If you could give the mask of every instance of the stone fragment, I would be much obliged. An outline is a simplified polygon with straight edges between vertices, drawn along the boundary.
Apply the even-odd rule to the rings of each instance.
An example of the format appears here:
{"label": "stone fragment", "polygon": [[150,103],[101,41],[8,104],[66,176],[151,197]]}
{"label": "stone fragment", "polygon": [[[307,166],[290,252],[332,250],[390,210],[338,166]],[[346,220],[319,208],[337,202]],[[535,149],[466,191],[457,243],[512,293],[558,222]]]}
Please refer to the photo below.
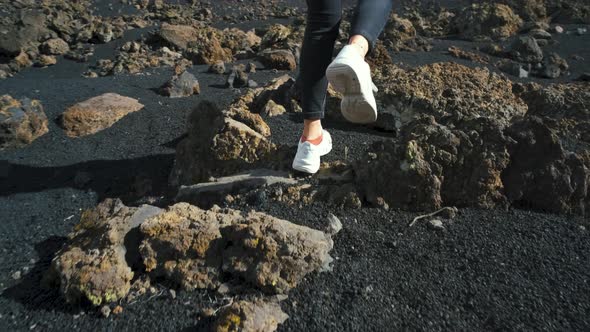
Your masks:
{"label": "stone fragment", "polygon": [[543,52],[537,42],[535,38],[528,36],[517,37],[510,47],[510,52],[513,58],[518,61],[528,63],[540,63],[543,59]]}
{"label": "stone fragment", "polygon": [[267,331],[271,332],[276,330],[280,324],[287,320],[289,316],[283,312],[277,299],[256,299],[252,301],[241,301],[235,302],[219,311],[215,317],[212,328],[212,330],[217,332],[232,331],[257,332]]}
{"label": "stone fragment", "polygon": [[[258,161],[268,158],[275,149],[274,145],[266,138],[265,134],[270,134],[270,130],[259,115],[250,113],[248,109],[230,105],[229,113],[224,113],[213,104],[209,102],[203,102],[190,114],[188,122],[188,137],[179,143],[177,147],[175,163],[170,178],[170,182],[172,186],[190,185],[205,181],[212,176],[222,176],[236,173],[248,168],[254,168]],[[243,121],[249,122],[247,126]]]}
{"label": "stone fragment", "polygon": [[338,217],[337,218],[334,214],[330,213],[327,218],[328,224],[327,228],[326,233],[332,236],[338,233],[342,228],[342,224]]}
{"label": "stone fragment", "polygon": [[40,67],[45,67],[55,65],[57,62],[57,60],[55,56],[45,55],[40,55],[35,64],[36,65]]}
{"label": "stone fragment", "polygon": [[110,127],[115,123],[128,114],[134,112],[141,110],[144,106],[134,99],[113,93],[107,93],[79,103],[70,107],[62,114],[61,121],[61,126],[66,130],[66,134],[71,137],[79,137],[93,134]]}
{"label": "stone fragment", "polygon": [[[116,301],[126,296],[130,288],[134,273],[129,265],[134,261],[138,262],[139,257],[132,241],[139,240],[133,236],[135,229],[148,218],[161,212],[159,208],[145,205],[138,208],[125,207],[120,200],[107,199],[95,208],[84,212],[79,223],[75,227],[73,233],[69,234],[66,246],[57,253],[45,278],[45,283],[58,284],[62,295],[69,303],[78,303],[82,301],[87,301],[95,306]],[[136,248],[140,243],[134,243]]]}
{"label": "stone fragment", "polygon": [[289,185],[297,184],[297,180],[290,178],[287,172],[276,171],[267,169],[255,169],[239,174],[215,179],[213,182],[206,182],[188,186],[181,186],[175,200],[178,202],[188,202],[200,206],[209,207],[223,200],[223,198],[229,194],[236,195],[234,194],[245,193],[260,188],[270,186],[279,183]]}
{"label": "stone fragment", "polygon": [[48,120],[40,101],[24,98],[19,101],[8,95],[0,96],[0,149],[24,147],[48,132]]}
{"label": "stone fragment", "polygon": [[445,228],[442,221],[439,219],[431,219],[428,224],[430,228],[434,230],[441,231],[445,229]]}
{"label": "stone fragment", "polygon": [[494,40],[507,38],[515,34],[520,28],[522,24],[522,20],[510,7],[503,4],[486,2],[482,3],[475,3],[465,8],[454,18],[453,23],[454,30],[463,38],[471,40]]}
{"label": "stone fragment", "polygon": [[226,87],[231,88],[239,88],[248,87],[249,83],[248,75],[245,70],[245,66],[241,65],[233,67],[231,71],[226,80]]}
{"label": "stone fragment", "polygon": [[188,97],[200,93],[200,86],[198,81],[195,76],[191,73],[186,71],[181,74],[173,76],[169,81],[162,86],[160,90],[162,94],[169,97],[174,98]]}
{"label": "stone fragment", "polygon": [[260,54],[258,59],[262,62],[265,67],[272,69],[293,71],[296,69],[297,63],[295,57],[291,51],[283,49],[274,50],[266,49]]}
{"label": "stone fragment", "polygon": [[223,61],[216,61],[215,63],[211,64],[208,70],[211,73],[220,74],[224,74],[226,70],[225,67],[225,65]]}
{"label": "stone fragment", "polygon": [[66,53],[70,50],[68,43],[63,40],[64,39],[59,38],[56,38],[48,40],[41,45],[40,49],[44,54],[49,55],[62,55]]}

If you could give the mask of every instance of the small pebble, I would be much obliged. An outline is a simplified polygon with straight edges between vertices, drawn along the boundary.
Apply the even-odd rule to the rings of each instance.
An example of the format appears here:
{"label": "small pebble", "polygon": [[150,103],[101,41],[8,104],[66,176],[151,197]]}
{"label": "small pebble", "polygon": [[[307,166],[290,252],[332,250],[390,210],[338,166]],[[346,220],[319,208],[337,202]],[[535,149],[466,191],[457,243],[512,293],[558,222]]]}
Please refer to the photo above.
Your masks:
{"label": "small pebble", "polygon": [[224,283],[225,284],[222,284],[218,287],[217,292],[221,294],[227,294],[229,291],[230,290],[228,285]]}
{"label": "small pebble", "polygon": [[429,221],[429,225],[432,229],[437,230],[443,230],[444,228],[443,222],[439,219],[434,219]]}
{"label": "small pebble", "polygon": [[169,292],[172,299],[175,299],[177,295],[175,290],[171,289],[170,288]]}
{"label": "small pebble", "polygon": [[101,308],[101,315],[102,313],[103,317],[108,318],[111,312],[110,306],[106,305]]}
{"label": "small pebble", "polygon": [[15,280],[19,280],[21,277],[21,271],[17,271],[12,274],[12,278]]}
{"label": "small pebble", "polygon": [[117,305],[112,311],[113,314],[117,315],[122,313],[124,308],[119,305]]}
{"label": "small pebble", "polygon": [[342,224],[338,217],[337,218],[334,214],[330,213],[327,218],[328,222],[327,231],[328,234],[333,235],[339,232],[342,228]]}

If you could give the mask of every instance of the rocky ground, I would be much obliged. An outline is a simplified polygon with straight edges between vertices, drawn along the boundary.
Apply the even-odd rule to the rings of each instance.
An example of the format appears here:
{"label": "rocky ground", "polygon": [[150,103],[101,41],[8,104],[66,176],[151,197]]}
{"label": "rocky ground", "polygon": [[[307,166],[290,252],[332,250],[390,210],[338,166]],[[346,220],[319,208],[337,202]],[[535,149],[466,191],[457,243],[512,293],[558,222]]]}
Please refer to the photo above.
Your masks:
{"label": "rocky ground", "polygon": [[[443,1],[399,1],[370,60],[378,91],[379,121],[366,127],[346,123],[338,112],[340,95],[330,88],[325,123],[336,144],[317,175],[310,177],[292,172],[289,167],[302,121],[296,75],[305,15],[304,1],[156,1],[152,0],[0,1],[0,206],[2,231],[0,265],[0,325],[3,330],[45,330],[112,329],[292,331],[311,330],[586,330],[590,328],[590,221],[590,82],[590,6],[584,1],[565,0]],[[345,42],[352,1],[344,1],[346,7],[338,49]]]}

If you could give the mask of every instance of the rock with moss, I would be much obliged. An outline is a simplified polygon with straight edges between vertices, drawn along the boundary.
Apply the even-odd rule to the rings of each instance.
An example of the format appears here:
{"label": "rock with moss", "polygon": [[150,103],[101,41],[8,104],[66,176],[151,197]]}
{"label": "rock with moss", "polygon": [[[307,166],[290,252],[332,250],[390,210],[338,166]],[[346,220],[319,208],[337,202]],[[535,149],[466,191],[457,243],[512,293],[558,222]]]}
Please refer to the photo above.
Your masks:
{"label": "rock with moss", "polygon": [[0,149],[24,147],[48,132],[48,120],[40,101],[26,98],[19,101],[8,95],[0,96]]}
{"label": "rock with moss", "polygon": [[221,229],[222,237],[227,244],[223,252],[223,271],[247,281],[268,293],[284,293],[297,285],[308,274],[314,271],[323,271],[329,269],[329,264],[333,261],[328,252],[333,248],[333,242],[330,236],[320,231],[269,216],[261,213],[251,212],[245,216],[242,222],[233,224]]}
{"label": "rock with moss", "polygon": [[124,206],[120,200],[107,199],[95,208],[84,212],[79,223],[74,227],[74,232],[68,235],[68,241],[65,247],[58,252],[53,260],[44,280],[47,285],[55,284],[59,285],[60,292],[69,303],[88,302],[95,306],[120,300],[129,292],[134,274],[132,267],[139,262],[137,228],[148,218],[162,212],[159,208],[146,205],[137,208]]}
{"label": "rock with moss", "polygon": [[230,305],[223,308],[216,314],[212,326],[212,331],[219,332],[237,331],[252,332],[260,332],[275,331],[281,323],[287,320],[289,316],[282,311],[278,300],[274,299],[269,299],[260,298],[251,300],[242,300],[235,302]]}
{"label": "rock with moss", "polygon": [[[263,134],[244,123],[225,115],[223,111],[210,102],[203,102],[189,115],[188,137],[181,141],[177,147],[175,163],[170,178],[170,183],[174,186],[194,184],[208,180],[212,176],[220,176],[232,174],[252,167],[269,156],[277,147]],[[253,118],[255,114],[245,113],[244,117]]]}
{"label": "rock with moss", "polygon": [[512,161],[503,176],[507,198],[514,204],[557,213],[587,214],[590,206],[590,108],[585,101],[590,97],[590,87],[583,83],[570,83],[568,84],[556,84],[543,88],[533,85],[521,94],[529,106],[529,114],[509,128],[508,135],[516,142],[509,147]]}
{"label": "rock with moss", "polygon": [[488,2],[472,4],[461,11],[453,20],[453,31],[462,38],[470,40],[490,40],[504,39],[514,35],[518,32],[523,22],[521,18],[507,5]]}

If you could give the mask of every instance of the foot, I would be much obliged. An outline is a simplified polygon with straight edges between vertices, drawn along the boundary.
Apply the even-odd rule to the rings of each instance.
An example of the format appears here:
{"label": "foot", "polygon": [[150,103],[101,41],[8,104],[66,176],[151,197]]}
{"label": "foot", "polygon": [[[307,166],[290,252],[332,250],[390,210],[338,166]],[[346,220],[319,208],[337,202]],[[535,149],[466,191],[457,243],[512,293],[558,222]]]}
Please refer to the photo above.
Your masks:
{"label": "foot", "polygon": [[320,157],[329,153],[332,148],[332,140],[330,134],[324,129],[321,137],[313,141],[308,140],[303,137],[299,140],[297,152],[292,165],[293,169],[310,174],[314,174],[320,169]]}
{"label": "foot", "polygon": [[326,73],[327,78],[334,88],[343,94],[343,98],[341,104],[341,111],[344,117],[350,122],[363,124],[375,122],[377,118],[377,108],[375,99],[373,94],[376,90],[371,78],[370,68],[354,45],[346,45],[328,67]]}

